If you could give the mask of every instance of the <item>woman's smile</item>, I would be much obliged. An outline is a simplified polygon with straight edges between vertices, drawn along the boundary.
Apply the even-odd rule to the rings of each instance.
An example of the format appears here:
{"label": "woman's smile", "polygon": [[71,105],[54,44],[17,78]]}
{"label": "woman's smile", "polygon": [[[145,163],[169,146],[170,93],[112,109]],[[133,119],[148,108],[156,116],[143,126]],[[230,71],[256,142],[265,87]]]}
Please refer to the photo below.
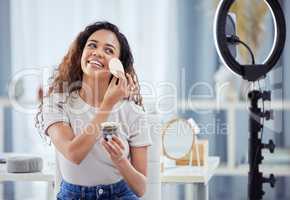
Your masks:
{"label": "woman's smile", "polygon": [[98,59],[94,58],[90,59],[87,61],[87,63],[91,68],[96,69],[97,69],[101,70],[105,68],[103,63],[101,63]]}

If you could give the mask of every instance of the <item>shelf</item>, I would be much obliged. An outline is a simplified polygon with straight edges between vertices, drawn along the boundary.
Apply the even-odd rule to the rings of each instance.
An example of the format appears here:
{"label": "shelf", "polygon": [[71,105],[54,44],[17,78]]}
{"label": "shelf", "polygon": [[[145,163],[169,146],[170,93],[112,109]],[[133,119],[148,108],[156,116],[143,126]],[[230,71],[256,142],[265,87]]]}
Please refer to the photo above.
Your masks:
{"label": "shelf", "polygon": [[[192,111],[205,109],[220,110],[227,110],[231,109],[238,110],[248,109],[249,106],[247,101],[237,101],[227,102],[215,100],[194,100],[184,101],[184,100],[178,102],[178,107],[179,109],[188,110],[194,110]],[[265,106],[275,110],[279,110],[283,109],[286,110],[290,110],[290,101],[288,100],[281,101],[277,100],[273,100],[270,102],[265,102]],[[263,105],[260,102],[259,106]]]}
{"label": "shelf", "polygon": [[[41,172],[29,173],[8,173],[7,170],[7,165],[5,164],[0,164],[0,182],[3,181],[36,181],[53,182],[54,180],[54,174],[55,170],[51,167],[48,167],[47,161],[43,163],[44,166],[42,171]],[[6,159],[11,156],[28,155],[26,154],[22,154],[16,153],[18,154],[12,153],[2,153],[1,156],[2,158],[6,158]]]}
{"label": "shelf", "polygon": [[164,168],[164,170],[161,174],[161,182],[164,183],[202,183],[206,185],[212,176],[215,175],[217,167],[218,167],[219,163],[219,158],[217,157],[209,157],[208,160],[208,167],[206,167],[200,166],[202,167],[194,166],[178,166],[166,168]]}
{"label": "shelf", "polygon": [[[228,168],[226,164],[221,164],[220,167],[217,168],[215,174],[217,176],[248,176],[249,168],[248,164],[245,164],[239,165],[233,168],[229,167]],[[273,174],[277,177],[278,176],[290,176],[290,165],[288,164],[263,164],[261,165],[260,166],[260,171],[266,176],[272,173]]]}

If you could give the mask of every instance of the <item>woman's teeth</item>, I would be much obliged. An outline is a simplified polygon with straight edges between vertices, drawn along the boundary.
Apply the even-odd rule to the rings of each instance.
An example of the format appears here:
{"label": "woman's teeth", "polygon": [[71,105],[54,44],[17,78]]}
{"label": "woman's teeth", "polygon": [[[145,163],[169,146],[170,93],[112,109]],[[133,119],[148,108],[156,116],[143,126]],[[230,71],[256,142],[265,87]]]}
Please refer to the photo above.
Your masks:
{"label": "woman's teeth", "polygon": [[97,68],[102,69],[103,69],[103,65],[97,61],[91,60],[93,61],[88,61],[88,63],[95,65]]}

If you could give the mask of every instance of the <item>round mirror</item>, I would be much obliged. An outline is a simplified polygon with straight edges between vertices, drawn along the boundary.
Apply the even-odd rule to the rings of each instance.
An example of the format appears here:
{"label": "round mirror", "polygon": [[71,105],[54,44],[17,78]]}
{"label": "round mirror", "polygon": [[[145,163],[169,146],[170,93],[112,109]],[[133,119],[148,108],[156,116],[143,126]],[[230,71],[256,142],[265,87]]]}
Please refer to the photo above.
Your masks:
{"label": "round mirror", "polygon": [[165,156],[169,158],[174,160],[178,160],[186,156],[191,150],[194,143],[194,134],[193,129],[189,122],[185,119],[177,118],[178,119],[169,120],[171,121],[167,122],[162,130],[162,142],[163,152]]}

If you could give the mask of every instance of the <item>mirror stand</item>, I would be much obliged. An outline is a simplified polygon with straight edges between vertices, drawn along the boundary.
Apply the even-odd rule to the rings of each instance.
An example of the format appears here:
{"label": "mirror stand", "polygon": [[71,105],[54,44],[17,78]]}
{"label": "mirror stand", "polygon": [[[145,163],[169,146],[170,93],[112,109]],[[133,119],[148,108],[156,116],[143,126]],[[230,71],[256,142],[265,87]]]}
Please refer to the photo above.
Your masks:
{"label": "mirror stand", "polygon": [[191,151],[182,158],[176,160],[176,165],[179,166],[189,165],[190,166],[207,166],[208,164],[208,140],[195,140],[195,142],[192,146],[192,147]]}

